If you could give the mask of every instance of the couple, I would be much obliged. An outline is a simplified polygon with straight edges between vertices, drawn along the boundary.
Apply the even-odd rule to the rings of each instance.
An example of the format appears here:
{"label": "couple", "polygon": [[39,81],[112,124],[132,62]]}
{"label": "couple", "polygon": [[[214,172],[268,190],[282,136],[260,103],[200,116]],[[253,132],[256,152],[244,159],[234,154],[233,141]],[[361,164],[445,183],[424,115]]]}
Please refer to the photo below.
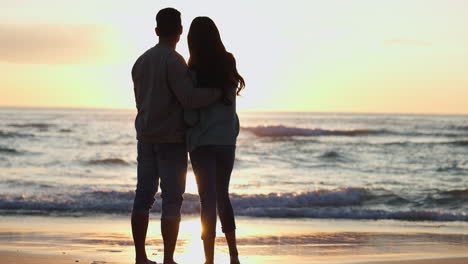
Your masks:
{"label": "couple", "polygon": [[137,188],[131,218],[132,230],[136,253],[136,264],[154,264],[146,257],[145,242],[148,225],[149,213],[155,200],[158,184],[162,194],[161,230],[164,246],[164,264],[174,264],[174,254],[181,216],[180,210],[185,189],[188,149],[192,165],[196,178],[201,205],[202,236],[207,264],[213,263],[217,212],[218,212],[229,249],[232,264],[239,264],[235,233],[235,223],[233,211],[229,198],[229,181],[234,162],[236,138],[239,132],[239,123],[235,108],[236,97],[246,84],[237,71],[235,59],[231,53],[227,52],[221,40],[219,32],[213,21],[206,17],[198,17],[193,20],[188,35],[190,58],[188,63],[174,50],[182,32],[180,12],[172,8],[166,8],[159,11],[156,17],[156,32],[160,42],[139,57],[132,68],[132,75],[136,104],[138,112],[135,122],[138,144]]}

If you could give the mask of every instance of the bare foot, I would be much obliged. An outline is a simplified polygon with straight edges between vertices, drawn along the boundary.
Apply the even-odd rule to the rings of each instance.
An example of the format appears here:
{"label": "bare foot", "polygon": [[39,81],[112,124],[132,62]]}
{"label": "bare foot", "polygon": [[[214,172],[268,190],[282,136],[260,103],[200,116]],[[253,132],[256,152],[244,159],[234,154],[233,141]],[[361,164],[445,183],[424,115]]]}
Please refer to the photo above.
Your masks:
{"label": "bare foot", "polygon": [[136,261],[135,264],[158,264],[154,261],[152,261],[148,259],[145,260],[147,261],[143,261],[139,262],[141,261]]}

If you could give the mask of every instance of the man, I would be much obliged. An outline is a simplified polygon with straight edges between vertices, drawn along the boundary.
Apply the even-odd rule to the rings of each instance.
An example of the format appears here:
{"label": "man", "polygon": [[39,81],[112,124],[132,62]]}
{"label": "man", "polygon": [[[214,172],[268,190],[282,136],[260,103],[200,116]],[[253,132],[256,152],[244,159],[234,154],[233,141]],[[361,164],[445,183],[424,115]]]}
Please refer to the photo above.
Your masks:
{"label": "man", "polygon": [[184,59],[174,50],[182,32],[180,12],[172,8],[167,8],[159,11],[156,17],[157,26],[155,30],[160,42],[138,58],[132,70],[132,75],[136,104],[138,112],[135,122],[138,144],[137,186],[131,221],[136,254],[136,264],[153,264],[153,261],[148,260],[145,249],[145,242],[148,224],[149,212],[155,200],[159,179],[162,193],[161,231],[164,243],[164,264],[175,264],[173,257],[178,234],[180,218],[180,210],[184,194],[187,168],[187,155],[185,143],[185,125],[183,119],[183,109],[188,109],[204,107],[218,100],[221,95],[218,89],[201,89],[195,88]]}

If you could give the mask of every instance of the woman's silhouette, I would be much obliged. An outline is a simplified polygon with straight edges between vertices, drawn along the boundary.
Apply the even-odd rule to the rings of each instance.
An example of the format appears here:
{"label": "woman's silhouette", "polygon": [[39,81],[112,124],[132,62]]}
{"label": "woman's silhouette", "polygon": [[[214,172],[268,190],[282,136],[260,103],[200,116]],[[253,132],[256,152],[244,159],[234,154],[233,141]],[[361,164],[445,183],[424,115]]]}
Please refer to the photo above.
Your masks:
{"label": "woman's silhouette", "polygon": [[210,106],[196,111],[185,112],[185,119],[189,128],[187,132],[187,143],[190,154],[191,163],[196,177],[201,204],[202,236],[207,264],[213,263],[214,254],[215,234],[217,216],[216,211],[218,211],[223,231],[225,235],[229,249],[231,264],[239,263],[235,232],[235,223],[233,210],[229,197],[229,183],[235,157],[235,149],[236,139],[239,132],[239,122],[236,112],[236,97],[246,84],[237,71],[235,58],[231,53],[227,52],[221,40],[219,32],[214,22],[209,17],[197,17],[192,22],[188,35],[188,42],[190,57],[188,64],[195,76],[198,87],[214,87],[222,90],[223,95],[221,101]]}

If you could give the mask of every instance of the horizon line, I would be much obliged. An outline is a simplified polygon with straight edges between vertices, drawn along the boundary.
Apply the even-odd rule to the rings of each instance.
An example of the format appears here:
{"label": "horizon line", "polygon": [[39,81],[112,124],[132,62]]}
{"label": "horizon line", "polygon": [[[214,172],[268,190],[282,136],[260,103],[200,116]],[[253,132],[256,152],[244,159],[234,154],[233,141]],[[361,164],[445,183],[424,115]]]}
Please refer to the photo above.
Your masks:
{"label": "horizon line", "polygon": [[[440,112],[436,113],[426,112],[385,112],[353,111],[331,111],[309,110],[285,110],[280,109],[276,110],[270,109],[238,109],[237,112],[248,112],[281,113],[306,113],[329,114],[364,114],[387,115],[449,115],[464,116],[468,116],[468,112],[466,113],[446,113]],[[110,110],[125,111],[136,110],[136,108],[124,107],[103,107],[69,106],[18,106],[0,105],[0,109],[8,109],[6,108],[15,109],[47,109],[54,110],[52,109],[73,110]]]}

